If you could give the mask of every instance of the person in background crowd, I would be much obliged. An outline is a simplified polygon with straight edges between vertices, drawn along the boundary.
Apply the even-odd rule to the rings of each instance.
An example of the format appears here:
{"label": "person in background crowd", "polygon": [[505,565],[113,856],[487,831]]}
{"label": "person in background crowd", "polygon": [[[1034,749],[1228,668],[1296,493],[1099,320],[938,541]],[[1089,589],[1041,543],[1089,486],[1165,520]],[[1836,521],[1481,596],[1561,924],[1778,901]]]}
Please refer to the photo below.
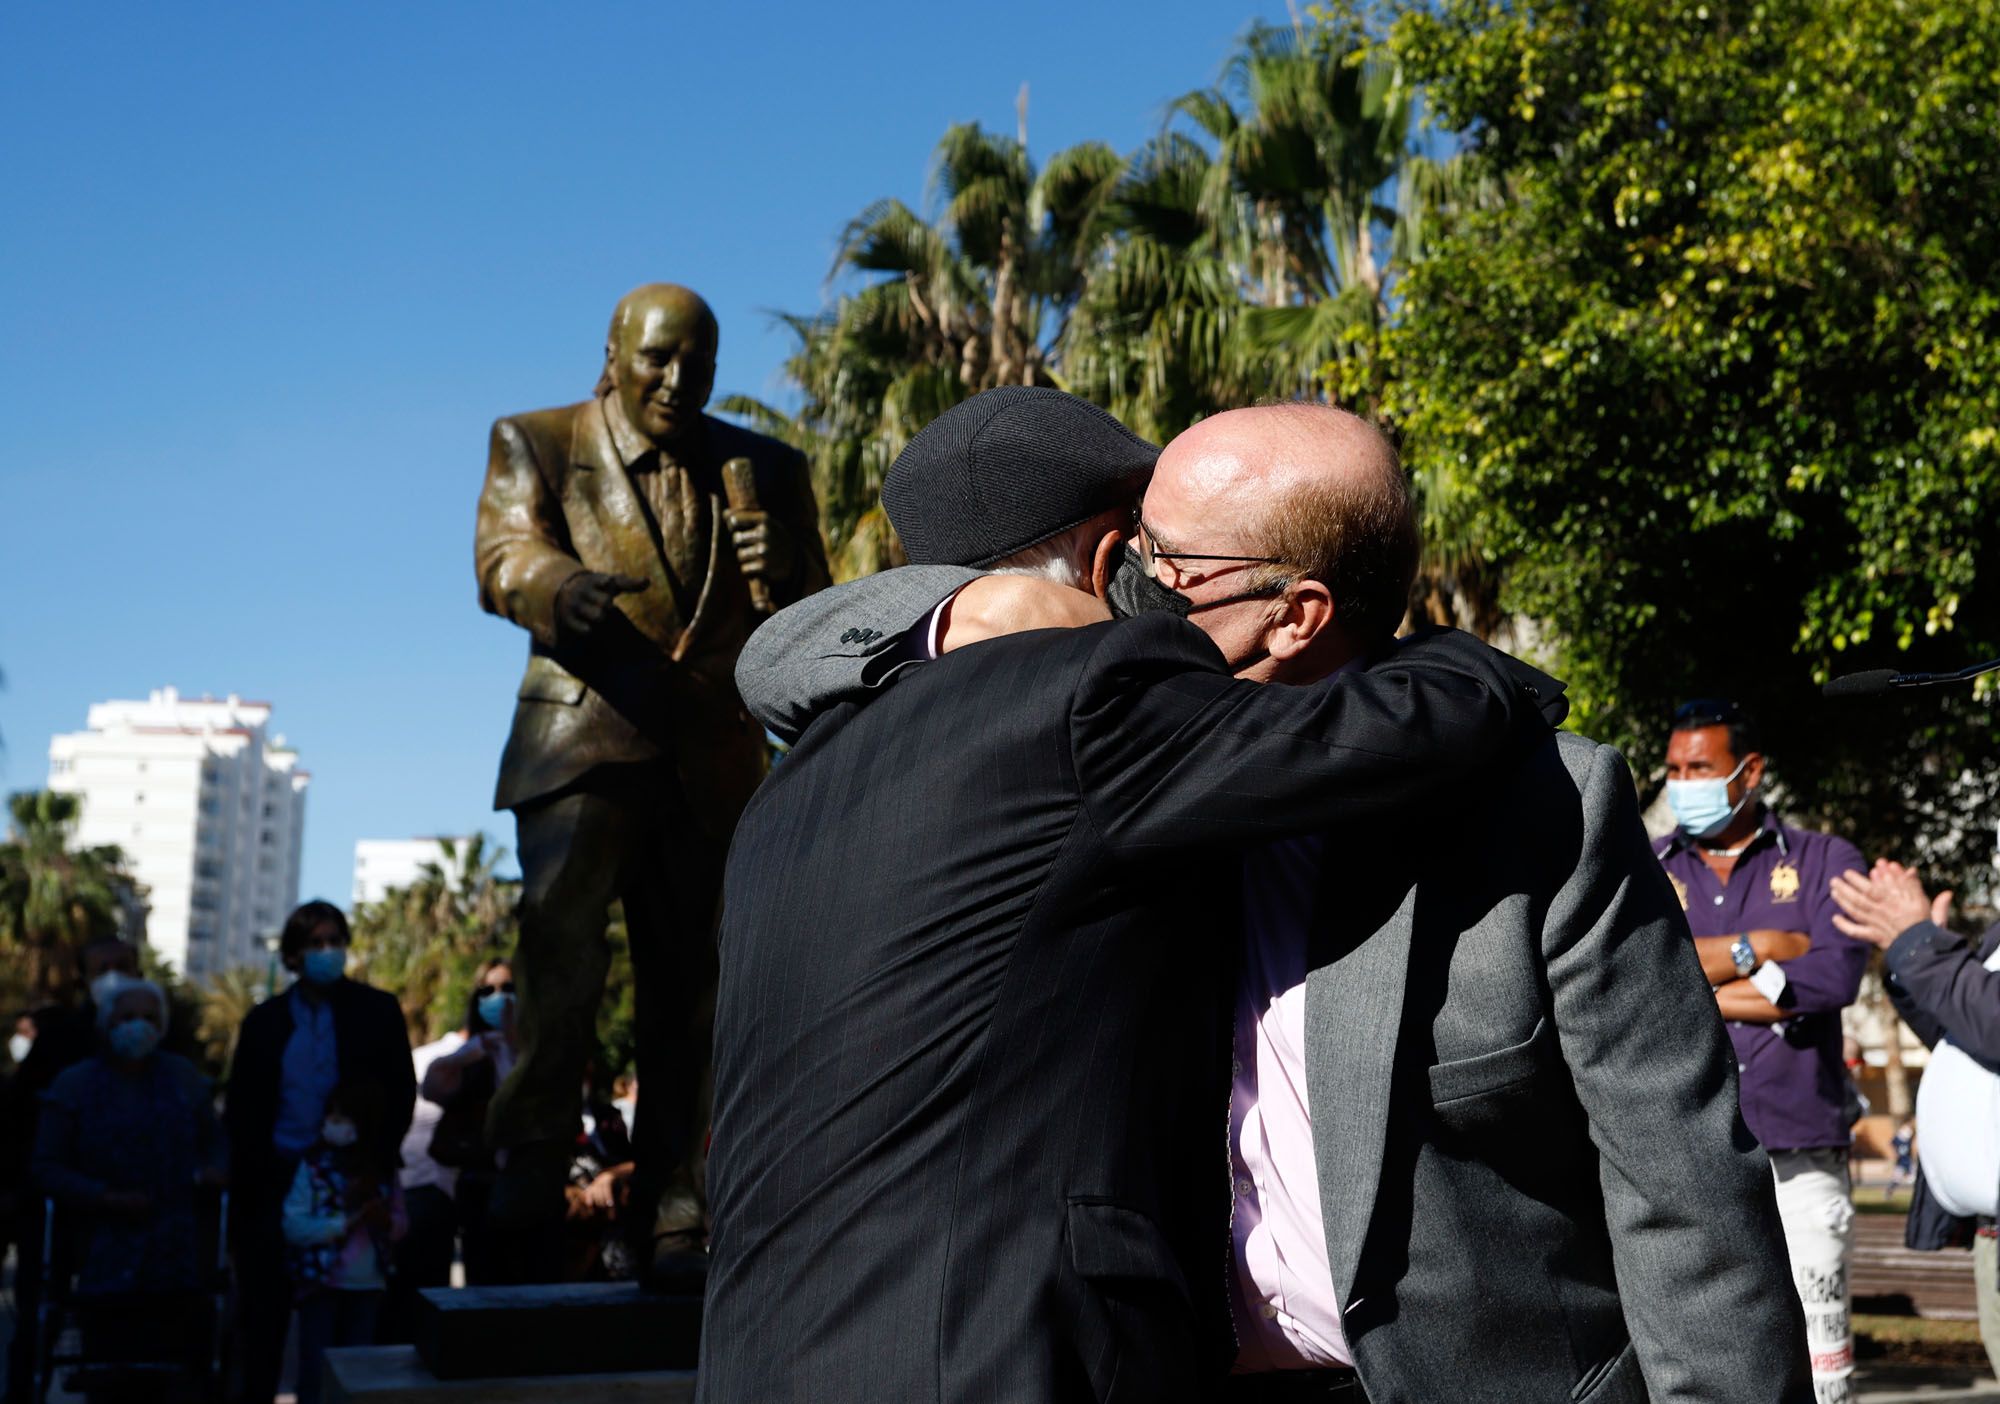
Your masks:
{"label": "person in background crowd", "polygon": [[[167,1002],[159,985],[118,975],[99,987],[97,1015],[106,1050],[63,1071],[45,1096],[33,1157],[33,1182],[78,1223],[78,1298],[147,1295],[144,1310],[82,1307],[87,1355],[99,1361],[162,1359],[192,1340],[197,1351],[208,1335],[190,1315],[206,1260],[197,1240],[197,1187],[224,1184],[228,1158],[206,1081],[189,1061],[157,1048],[167,1026]],[[118,1398],[151,1398],[156,1382]]]}
{"label": "person in background crowd", "polygon": [[32,1049],[38,1029],[35,1013],[24,1011],[17,1015],[8,1042],[8,1055],[10,1063],[17,1068],[26,1061]]}
{"label": "person in background crowd", "polygon": [[324,1352],[331,1347],[373,1344],[394,1244],[408,1227],[396,1174],[394,1144],[384,1131],[382,1093],[369,1083],[342,1083],[327,1096],[319,1136],[300,1161],[283,1205],[282,1226],[289,1271],[299,1312],[297,1404],[316,1404],[321,1396]]}
{"label": "person in background crowd", "polygon": [[344,977],[350,934],[343,912],[325,901],[312,901],[292,912],[280,935],[280,960],[298,978],[286,992],[261,1002],[244,1020],[231,1070],[225,1109],[238,1199],[233,1224],[241,1317],[242,1399],[249,1404],[270,1404],[276,1393],[291,1299],[281,1226],[283,1205],[304,1153],[319,1140],[327,1097],[337,1084],[373,1086],[383,1095],[383,1113],[370,1132],[380,1140],[364,1148],[373,1160],[395,1165],[396,1149],[410,1120],[416,1088],[404,1020],[394,996]]}
{"label": "person in background crowd", "polygon": [[1916,874],[1901,864],[1882,861],[1866,876],[1845,873],[1835,880],[1832,895],[1844,914],[1835,919],[1843,932],[1884,950],[1885,985],[1902,1018],[1932,1051],[1917,1093],[1916,1135],[1923,1148],[1906,1233],[1908,1247],[1933,1251],[1962,1242],[1971,1233],[1981,1336],[1994,1372],[2000,1375],[2000,1265],[1994,1218],[2000,1214],[2000,1072],[2000,956],[2000,923],[1971,944],[1947,928],[1952,893],[1929,897]]}
{"label": "person in background crowd", "polygon": [[[50,1004],[31,1015],[36,1032],[31,1047],[20,1057],[0,1108],[0,1237],[11,1237],[17,1248],[14,1294],[16,1321],[35,1321],[39,1309],[42,1236],[42,1199],[26,1182],[42,1097],[64,1070],[93,1055],[98,1045],[96,987],[111,976],[139,978],[138,949],[120,938],[90,941],[78,949],[72,989],[77,1004]],[[13,1401],[29,1401],[33,1389],[34,1357],[32,1333],[19,1333],[10,1347],[6,1378],[6,1397]]]}
{"label": "person in background crowd", "polygon": [[511,1071],[517,1052],[513,971],[507,959],[491,959],[479,966],[468,998],[464,1028],[420,1049],[415,1057],[422,1098],[404,1144],[404,1189],[410,1197],[412,1232],[404,1247],[421,1256],[415,1287],[443,1285],[449,1276],[452,1231],[463,1233],[466,1280],[478,1286],[497,1280],[485,1214],[495,1173],[494,1157],[483,1137],[489,1103],[498,1082]]}
{"label": "person in background crowd", "polygon": [[1760,798],[1766,765],[1754,719],[1733,701],[1704,700],[1685,703],[1674,715],[1667,753],[1667,795],[1678,828],[1654,845],[1684,911],[1737,1056],[1743,1119],[1771,1157],[1792,1270],[1806,1313],[1817,1404],[1848,1404],[1853,1364],[1849,1273],[1853,1207],[1847,1167],[1852,1123],[1839,1012],[1854,1000],[1868,960],[1868,947],[1839,931],[1829,883],[1839,874],[1863,870],[1860,852],[1843,838],[1784,825]]}
{"label": "person in background crowd", "polygon": [[1915,1159],[1916,1126],[1913,1118],[1904,1120],[1898,1127],[1891,1139],[1895,1182],[1907,1185],[1913,1184],[1917,1175]]}
{"label": "person in background crowd", "polygon": [[637,1073],[627,1073],[614,1078],[612,1104],[619,1112],[628,1130],[635,1124],[638,1089]]}
{"label": "person in background crowd", "polygon": [[648,1262],[653,1225],[633,1222],[632,1179],[636,1166],[628,1123],[620,1109],[600,1092],[599,1057],[595,1056],[586,1064],[581,1125],[565,1192],[565,1225],[562,1267],[564,1280],[625,1280],[634,1276],[641,1263]]}

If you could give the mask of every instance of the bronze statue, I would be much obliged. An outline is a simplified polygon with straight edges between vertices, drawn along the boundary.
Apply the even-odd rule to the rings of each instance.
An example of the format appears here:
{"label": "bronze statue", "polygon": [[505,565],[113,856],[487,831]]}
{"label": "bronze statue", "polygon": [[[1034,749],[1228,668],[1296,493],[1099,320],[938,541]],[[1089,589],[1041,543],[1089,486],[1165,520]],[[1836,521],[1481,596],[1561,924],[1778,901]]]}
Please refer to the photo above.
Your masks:
{"label": "bronze statue", "polygon": [[732,676],[739,648],[763,614],[827,585],[829,574],[806,462],[794,449],[702,413],[713,384],[718,328],[711,309],[689,289],[656,283],[628,293],[613,315],[597,397],[579,404],[504,418],[494,423],[474,545],[481,606],[527,629],[532,645],[498,779],[495,808],[514,810],[524,884],[515,962],[521,1058],[491,1104],[489,1137],[504,1154],[491,1212],[524,1254],[513,1275],[527,1281],[550,1273],[585,1071],[608,964],[607,908],[622,898],[634,971],[640,1092],[632,1216],[647,1229],[666,1178],[698,1161],[704,1124],[715,923],[725,851],[739,812],[765,771],[764,740],[739,703]]}

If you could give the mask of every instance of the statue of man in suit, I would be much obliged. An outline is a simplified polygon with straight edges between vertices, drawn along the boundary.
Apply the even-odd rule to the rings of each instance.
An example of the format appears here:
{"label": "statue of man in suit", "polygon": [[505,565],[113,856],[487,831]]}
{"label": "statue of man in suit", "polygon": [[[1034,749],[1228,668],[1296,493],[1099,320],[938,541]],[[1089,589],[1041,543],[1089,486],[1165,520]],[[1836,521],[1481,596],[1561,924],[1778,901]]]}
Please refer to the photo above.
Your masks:
{"label": "statue of man in suit", "polygon": [[[644,1110],[637,1116],[633,1220],[647,1229],[667,1176],[698,1161],[703,1130],[716,914],[724,855],[738,814],[765,771],[763,736],[741,706],[732,677],[739,648],[767,610],[821,589],[830,579],[805,459],[790,447],[703,414],[713,383],[719,329],[710,307],[688,288],[657,283],[633,290],[615,308],[595,399],[500,419],[493,427],[474,544],[481,606],[528,631],[531,649],[498,779],[495,808],[515,811],[523,885],[517,953],[519,1061],[490,1106],[489,1139],[505,1154],[491,1209],[523,1254],[513,1274],[528,1279],[549,1271],[608,961],[607,907],[622,899],[634,971],[639,1071]],[[725,496],[723,464],[739,457],[752,465],[755,508]]]}

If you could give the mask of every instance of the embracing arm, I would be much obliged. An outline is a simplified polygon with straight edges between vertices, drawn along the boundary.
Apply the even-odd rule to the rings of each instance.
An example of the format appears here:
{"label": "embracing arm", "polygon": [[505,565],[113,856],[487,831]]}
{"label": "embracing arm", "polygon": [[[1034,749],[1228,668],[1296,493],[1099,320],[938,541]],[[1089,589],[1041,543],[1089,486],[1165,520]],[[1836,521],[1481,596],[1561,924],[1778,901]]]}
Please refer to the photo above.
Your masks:
{"label": "embracing arm", "polygon": [[900,662],[921,662],[909,645],[909,632],[927,619],[938,604],[982,572],[954,566],[907,566],[822,590],[776,613],[752,634],[737,659],[736,684],[746,707],[761,724],[788,740],[795,739],[818,713],[879,686]]}
{"label": "embracing arm", "polygon": [[1101,641],[1077,687],[1071,711],[1072,754],[1084,806],[1110,846],[1129,855],[1210,843],[1244,844],[1353,823],[1420,814],[1476,770],[1548,736],[1551,712],[1561,717],[1560,685],[1458,630],[1439,630],[1401,642],[1372,663],[1309,686],[1261,685],[1231,678],[1215,645],[1193,625],[1168,615],[1152,614],[1094,628]]}
{"label": "embracing arm", "polygon": [[1648,1393],[1656,1401],[1810,1402],[1804,1320],[1790,1278],[1768,1161],[1740,1119],[1734,1060],[1676,900],[1646,843],[1628,771],[1615,750],[1597,746],[1574,768],[1581,792],[1582,838],[1577,869],[1549,907],[1542,940],[1558,1035],[1597,1153],[1616,1278]]}

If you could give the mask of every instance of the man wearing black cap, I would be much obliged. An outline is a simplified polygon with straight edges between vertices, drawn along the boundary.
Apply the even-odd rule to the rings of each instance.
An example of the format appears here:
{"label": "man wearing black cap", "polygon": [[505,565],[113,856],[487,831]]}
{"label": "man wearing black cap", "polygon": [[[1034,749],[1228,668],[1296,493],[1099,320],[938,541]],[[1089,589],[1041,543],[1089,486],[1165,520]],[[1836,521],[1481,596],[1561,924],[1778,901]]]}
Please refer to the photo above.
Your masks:
{"label": "man wearing black cap", "polygon": [[[1003,639],[945,657],[813,723],[744,813],[725,880],[710,1182],[715,1225],[698,1396],[707,1401],[1186,1399],[1228,1361],[1219,1216],[1206,1152],[1228,1092],[1222,1062],[1229,898],[1203,851],[1291,832],[1343,831],[1409,816],[1494,758],[1546,739],[1551,681],[1458,634],[1438,634],[1319,688],[1261,688],[1232,678],[1215,646],[1181,620],[1158,614],[1121,624]],[[1131,524],[1132,492],[1155,454],[1097,409],[1051,390],[994,391],[948,412],[911,442],[884,489],[910,548],[1055,577],[1107,594]],[[837,648],[849,658],[879,643],[860,621]],[[1408,516],[1401,475],[1381,476],[1384,495]]]}

